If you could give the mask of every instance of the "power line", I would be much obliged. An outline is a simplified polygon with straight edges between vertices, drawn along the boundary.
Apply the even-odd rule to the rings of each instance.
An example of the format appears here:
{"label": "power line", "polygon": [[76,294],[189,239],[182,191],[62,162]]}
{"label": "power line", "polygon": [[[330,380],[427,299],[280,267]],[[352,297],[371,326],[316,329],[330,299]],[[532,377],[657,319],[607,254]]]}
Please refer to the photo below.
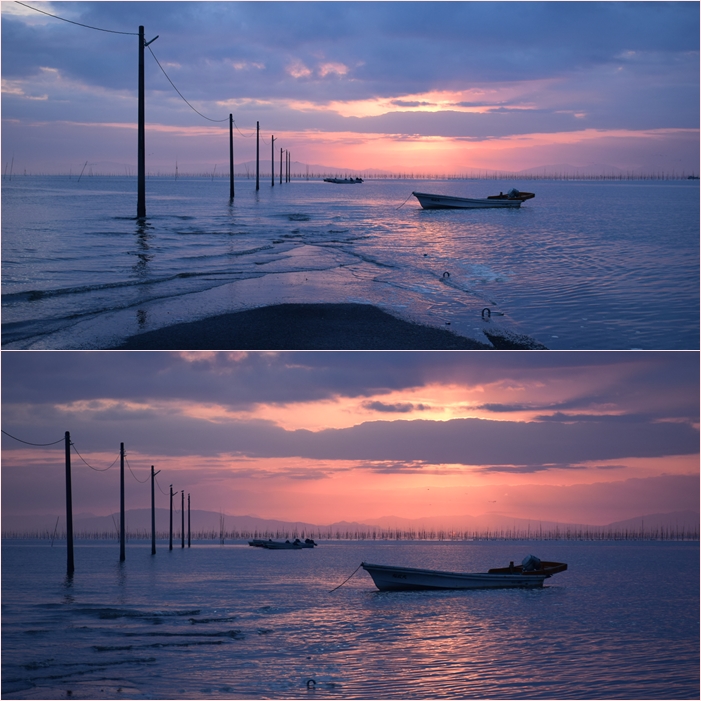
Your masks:
{"label": "power line", "polygon": [[22,443],[33,446],[37,446],[42,447],[54,445],[61,442],[66,439],[62,438],[54,442],[48,443],[34,443],[22,440],[10,434],[4,430],[2,430],[2,433],[15,440]]}
{"label": "power line", "polygon": [[144,480],[139,480],[134,473],[132,469],[126,456],[125,454],[125,459],[129,468],[130,471],[135,480],[140,483],[145,483],[150,480],[150,475]]}
{"label": "power line", "polygon": [[96,468],[89,464],[82,456],[73,442],[71,440],[71,445],[81,460],[91,469],[95,471],[100,471],[98,472],[106,471],[112,468],[115,464],[119,458],[119,454],[115,459],[112,464],[105,468]]}
{"label": "power line", "polygon": [[228,121],[228,117],[224,119],[218,120],[212,119],[204,115],[195,108],[182,94],[175,85],[166,72],[158,60],[150,47],[151,46],[146,45],[159,67],[167,79],[178,94],[183,100],[192,110],[205,119],[212,122],[221,122]]}
{"label": "power line", "polygon": [[100,28],[84,24],[70,20],[64,18],[30,6],[18,0],[15,0],[16,3],[43,14],[75,25],[94,30],[110,33],[125,35],[139,36],[138,33],[130,32],[124,32]]}
{"label": "power line", "polygon": [[162,490],[164,489],[161,488],[156,475],[154,475],[154,479],[156,484],[158,487],[158,488],[164,496],[168,496],[170,495]]}

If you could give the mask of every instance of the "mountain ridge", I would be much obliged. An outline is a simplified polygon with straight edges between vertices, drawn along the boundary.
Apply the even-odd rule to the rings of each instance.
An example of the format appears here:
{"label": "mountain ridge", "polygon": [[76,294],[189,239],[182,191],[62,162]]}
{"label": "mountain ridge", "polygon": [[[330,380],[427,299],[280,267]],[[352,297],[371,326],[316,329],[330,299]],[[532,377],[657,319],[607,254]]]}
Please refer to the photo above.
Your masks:
{"label": "mountain ridge", "polygon": [[[356,521],[340,521],[324,524],[261,518],[253,515],[234,515],[202,510],[192,510],[190,514],[192,532],[218,534],[223,523],[224,532],[262,532],[275,533],[310,532],[344,533],[381,531],[386,532],[437,532],[480,533],[497,531],[523,534],[550,533],[557,531],[643,531],[648,532],[661,529],[681,529],[699,532],[699,512],[694,511],[648,514],[603,525],[587,524],[516,518],[497,513],[488,513],[477,516],[466,515],[416,518],[412,519],[392,516]],[[2,534],[45,533],[65,531],[65,516],[58,515],[30,516],[8,516],[2,515]],[[118,512],[104,516],[83,513],[74,515],[73,526],[75,533],[117,534],[119,525]],[[125,517],[128,532],[151,532],[151,511],[147,508],[126,510]],[[156,530],[161,533],[169,530],[169,509],[156,509]],[[173,530],[179,534],[183,517],[179,509],[173,509]],[[185,529],[187,532],[187,510],[185,516]]]}

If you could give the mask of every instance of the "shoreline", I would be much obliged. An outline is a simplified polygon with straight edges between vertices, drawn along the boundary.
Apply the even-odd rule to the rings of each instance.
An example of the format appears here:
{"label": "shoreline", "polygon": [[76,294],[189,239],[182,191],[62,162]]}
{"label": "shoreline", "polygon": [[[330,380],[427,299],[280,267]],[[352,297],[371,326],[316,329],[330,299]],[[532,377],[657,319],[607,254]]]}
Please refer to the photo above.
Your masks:
{"label": "shoreline", "polygon": [[530,338],[492,329],[485,333],[485,343],[454,334],[450,331],[401,320],[372,305],[352,303],[324,303],[314,304],[294,303],[273,305],[208,317],[198,321],[181,323],[131,336],[111,350],[492,350],[499,349],[530,350],[546,348]]}

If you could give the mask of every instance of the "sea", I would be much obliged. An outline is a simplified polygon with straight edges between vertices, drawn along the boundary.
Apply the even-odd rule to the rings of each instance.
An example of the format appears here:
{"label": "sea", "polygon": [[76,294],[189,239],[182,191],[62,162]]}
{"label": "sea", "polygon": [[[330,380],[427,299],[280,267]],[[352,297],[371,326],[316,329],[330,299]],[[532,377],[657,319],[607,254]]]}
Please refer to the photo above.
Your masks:
{"label": "sea", "polygon": [[[252,178],[236,179],[234,200],[230,201],[228,177],[149,177],[146,182],[146,220],[136,219],[136,178],[124,176],[15,176],[2,181],[2,348],[7,349],[94,349],[114,347],[132,334],[228,312],[287,302],[349,302],[373,304],[397,317],[447,330],[488,343],[484,330],[525,335],[550,349],[699,349],[699,180],[462,180],[370,179],[361,184],[340,185],[304,178],[281,184],[262,177],[258,191]],[[536,195],[515,210],[421,210],[413,191],[482,198],[514,187]]]}
{"label": "sea", "polygon": [[[119,562],[119,544],[114,541],[76,541],[74,576],[66,576],[66,542],[4,540],[2,544],[2,699],[10,699],[622,699],[699,699],[699,543],[638,541],[320,541],[315,549],[293,551],[252,548],[244,541],[225,543],[196,541],[184,548],[159,542],[154,556],[149,542],[128,541],[125,562]],[[529,556],[568,563],[568,570],[553,576],[542,589],[518,590],[379,592],[359,563],[391,564],[457,571],[481,571]]]}

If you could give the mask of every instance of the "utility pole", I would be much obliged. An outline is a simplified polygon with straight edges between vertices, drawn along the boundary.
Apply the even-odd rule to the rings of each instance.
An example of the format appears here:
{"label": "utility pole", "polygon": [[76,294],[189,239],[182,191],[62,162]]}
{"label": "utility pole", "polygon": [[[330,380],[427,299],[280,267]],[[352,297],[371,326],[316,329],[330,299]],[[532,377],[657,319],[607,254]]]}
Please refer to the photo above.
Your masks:
{"label": "utility pole", "polygon": [[281,147],[280,152],[280,176],[279,174],[280,179],[280,183],[281,185],[283,181],[282,179],[282,175],[283,169],[282,171],[283,165],[283,150]]}
{"label": "utility pole", "polygon": [[67,559],[67,576],[72,577],[74,573],[73,529],[72,508],[71,462],[70,447],[70,434],[67,430],[65,433],[65,466],[66,488],[66,495]]}
{"label": "utility pole", "polygon": [[151,552],[154,556],[156,553],[156,538],[155,515],[155,475],[161,471],[154,472],[154,467],[152,464],[151,469],[151,515],[152,537],[152,548]]}
{"label": "utility pole", "polygon": [[256,146],[256,191],[260,190],[259,189],[259,123],[257,120]]}
{"label": "utility pole", "polygon": [[274,145],[275,137],[271,135],[271,185],[273,188],[275,183],[274,170]]}
{"label": "utility pole", "polygon": [[124,460],[125,456],[124,449],[124,443],[120,443],[120,562],[125,561],[125,510],[124,487]]}
{"label": "utility pole", "polygon": [[188,492],[188,548],[192,547],[191,546],[191,531],[190,510],[190,495]]}
{"label": "utility pole", "polygon": [[169,546],[169,550],[172,551],[173,547],[173,494],[172,483],[170,486],[170,525]]}
{"label": "utility pole", "polygon": [[185,547],[184,543],[185,539],[184,524],[184,490],[181,490],[181,549]]}
{"label": "utility pole", "polygon": [[229,116],[229,151],[230,173],[230,200],[234,200],[234,160],[233,137],[233,117],[231,113]]}
{"label": "utility pole", "polygon": [[158,38],[158,36],[148,42],[144,42],[144,26],[139,26],[139,50],[138,73],[138,161],[137,165],[138,179],[137,208],[137,218],[145,218],[146,214],[145,195],[145,92],[144,69],[144,50],[147,46]]}

